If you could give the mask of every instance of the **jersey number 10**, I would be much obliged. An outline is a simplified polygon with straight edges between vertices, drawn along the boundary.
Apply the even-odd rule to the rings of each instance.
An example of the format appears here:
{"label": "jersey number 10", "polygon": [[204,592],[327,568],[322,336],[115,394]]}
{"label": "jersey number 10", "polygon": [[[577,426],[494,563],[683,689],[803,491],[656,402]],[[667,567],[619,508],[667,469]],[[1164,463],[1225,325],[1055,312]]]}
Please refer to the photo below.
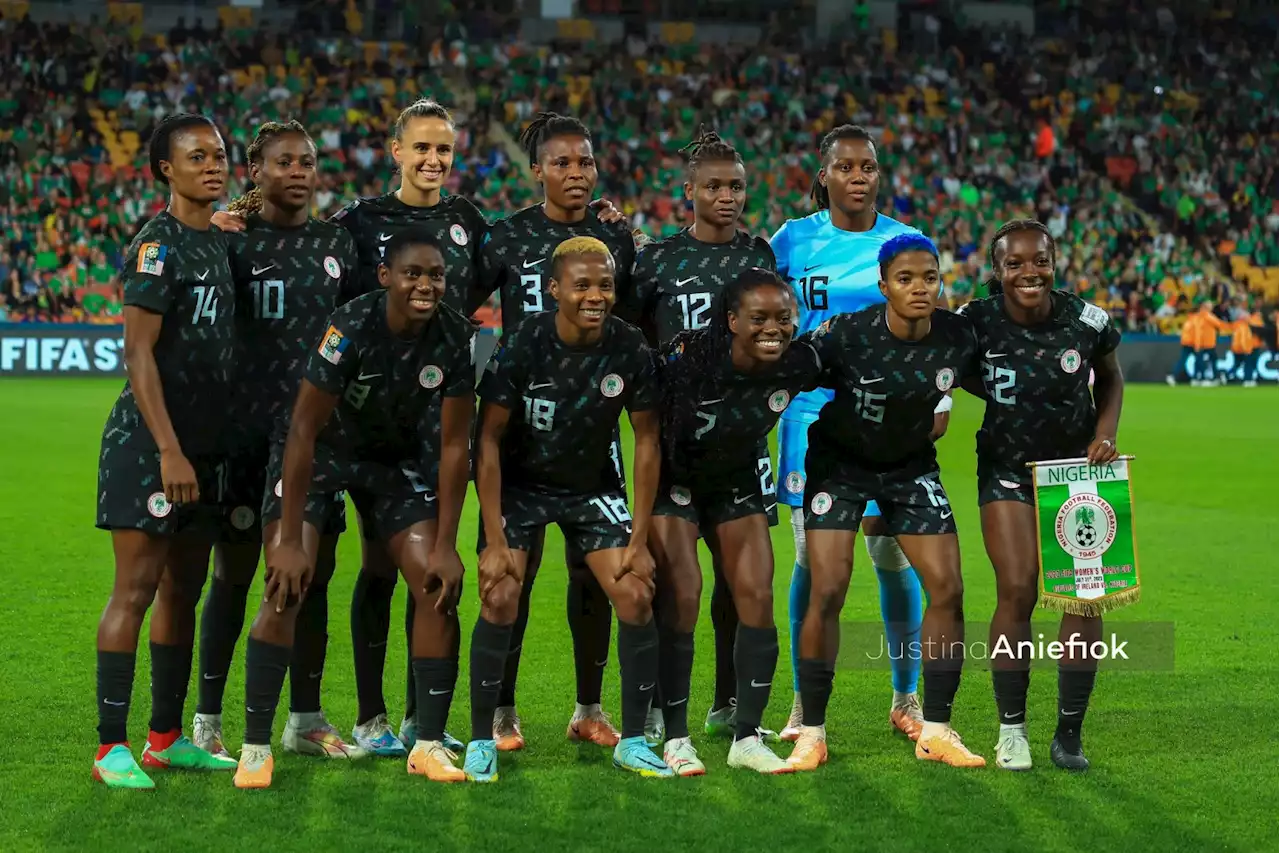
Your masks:
{"label": "jersey number 10", "polygon": [[253,315],[255,319],[282,319],[284,315],[284,280],[268,280],[266,281],[255,281],[250,283],[253,301]]}

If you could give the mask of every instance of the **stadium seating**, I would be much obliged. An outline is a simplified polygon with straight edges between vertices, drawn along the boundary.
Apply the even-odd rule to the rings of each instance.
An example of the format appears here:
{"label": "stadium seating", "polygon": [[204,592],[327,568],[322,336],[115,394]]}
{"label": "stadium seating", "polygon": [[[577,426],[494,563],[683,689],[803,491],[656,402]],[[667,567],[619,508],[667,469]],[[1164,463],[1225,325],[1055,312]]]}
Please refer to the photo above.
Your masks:
{"label": "stadium seating", "polygon": [[[81,320],[118,314],[118,295],[85,284],[90,254],[100,249],[112,264],[138,225],[164,203],[147,178],[145,138],[173,96],[215,115],[232,145],[233,192],[243,186],[245,146],[261,120],[292,116],[305,121],[322,148],[324,164],[317,213],[326,216],[351,196],[387,190],[395,182],[382,143],[397,109],[424,92],[451,106],[464,127],[451,190],[474,196],[492,217],[532,202],[537,194],[511,140],[538,109],[574,113],[594,130],[601,167],[601,188],[647,233],[670,235],[686,222],[679,149],[707,121],[740,149],[752,181],[746,227],[766,236],[787,218],[806,214],[820,134],[840,120],[855,120],[877,132],[884,171],[880,208],[937,238],[953,305],[981,291],[988,234],[1008,217],[1037,216],[1060,238],[1060,279],[1135,329],[1175,331],[1185,310],[1203,298],[1276,300],[1280,285],[1275,229],[1275,44],[1229,32],[1237,45],[1197,64],[1173,64],[1175,81],[1161,97],[1136,85],[1125,70],[1144,62],[1158,79],[1168,58],[1193,49],[1194,32],[1148,59],[1149,42],[1115,43],[1094,57],[1083,46],[1104,37],[1087,21],[1073,37],[1044,41],[1030,55],[1001,36],[943,45],[937,54],[910,54],[880,35],[818,51],[698,45],[695,24],[664,24],[653,44],[600,45],[590,20],[562,20],[554,47],[504,39],[437,40],[421,53],[404,43],[323,42],[296,33],[267,36],[244,9],[224,7],[217,30],[140,36],[140,4],[111,3],[109,20],[133,28],[128,35],[93,34],[98,66],[76,92],[75,75],[35,77],[13,68],[0,110],[14,129],[0,137],[9,205],[0,219],[13,236],[0,258],[10,319]],[[1196,118],[1224,79],[1245,81],[1246,100],[1232,115],[1231,157],[1221,156],[1227,133]],[[26,21],[0,39],[35,39],[48,56],[74,64],[87,58],[71,50],[88,32],[42,29]],[[25,17],[24,4],[6,3],[0,10],[15,21]],[[61,123],[40,120],[47,104],[60,104]],[[348,24],[359,25],[357,4],[347,4]]]}

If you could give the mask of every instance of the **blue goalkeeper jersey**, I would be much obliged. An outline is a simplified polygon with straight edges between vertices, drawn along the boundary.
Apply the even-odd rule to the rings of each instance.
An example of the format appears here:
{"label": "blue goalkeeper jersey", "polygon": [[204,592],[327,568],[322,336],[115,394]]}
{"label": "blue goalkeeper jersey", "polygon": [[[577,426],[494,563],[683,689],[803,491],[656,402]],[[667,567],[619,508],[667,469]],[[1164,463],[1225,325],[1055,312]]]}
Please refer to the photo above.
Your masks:
{"label": "blue goalkeeper jersey", "polygon": [[[777,261],[777,271],[792,287],[800,307],[799,333],[811,331],[834,314],[854,312],[885,300],[879,289],[878,253],[883,243],[903,233],[920,233],[915,229],[879,213],[873,227],[865,232],[844,231],[832,225],[829,211],[823,210],[806,217],[785,222],[772,237],[770,244]],[[833,393],[830,389],[820,388],[813,391],[797,394],[785,412],[783,417],[813,422]]]}

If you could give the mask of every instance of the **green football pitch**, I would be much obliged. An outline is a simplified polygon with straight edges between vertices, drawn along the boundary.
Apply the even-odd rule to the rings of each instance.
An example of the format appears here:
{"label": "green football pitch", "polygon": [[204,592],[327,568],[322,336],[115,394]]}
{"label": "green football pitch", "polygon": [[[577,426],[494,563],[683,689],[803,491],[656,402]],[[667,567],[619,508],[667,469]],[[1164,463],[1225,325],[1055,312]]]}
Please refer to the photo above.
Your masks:
{"label": "green football pitch", "polygon": [[[275,787],[266,792],[237,792],[229,775],[159,775],[154,795],[109,791],[89,780],[96,735],[93,637],[113,576],[108,535],[92,527],[99,432],[120,382],[100,380],[10,380],[0,384],[0,410],[5,411],[0,468],[0,565],[5,584],[0,603],[0,850],[197,850],[462,849],[479,851],[572,849],[833,850],[1260,850],[1275,842],[1277,667],[1277,391],[1132,387],[1126,400],[1120,446],[1138,457],[1133,478],[1144,590],[1142,601],[1111,616],[1113,623],[1166,622],[1175,626],[1174,663],[1159,671],[1103,672],[1084,732],[1093,769],[1078,777],[1056,770],[1047,755],[1055,717],[1056,676],[1048,665],[1033,672],[1029,717],[1036,767],[1030,773],[956,769],[915,761],[910,744],[887,727],[888,673],[843,669],[828,714],[832,761],[818,773],[765,779],[726,769],[727,742],[695,739],[710,769],[706,778],[663,782],[632,777],[611,768],[609,751],[566,743],[563,730],[575,699],[562,570],[550,559],[536,589],[518,694],[529,748],[506,761],[497,786],[439,786],[406,775],[403,761],[372,760],[346,765],[278,753]],[[941,449],[943,473],[961,529],[969,623],[985,622],[994,607],[994,586],[977,525],[972,441],[981,407],[962,394]],[[358,565],[358,544],[344,538],[333,588],[325,704],[330,719],[348,731],[355,711],[347,603]],[[955,723],[971,747],[991,758],[997,729],[988,672],[971,669],[957,697]],[[791,702],[785,601],[793,550],[788,526],[775,530],[777,611],[783,652],[766,723],[780,728]],[[844,619],[865,622],[880,618],[874,578],[860,544]],[[699,722],[712,696],[711,628],[704,606],[690,718]],[[149,707],[145,634],[129,727],[136,753],[144,739]],[[225,721],[229,743],[239,743],[244,671],[239,659],[229,680]],[[397,721],[403,687],[404,647],[394,629],[385,690]],[[465,663],[450,730],[467,734]],[[472,505],[465,514],[460,547],[468,564],[476,516]],[[606,708],[619,709],[616,660],[606,674]],[[465,636],[478,612],[472,583],[461,607]],[[547,553],[560,554],[558,532]]]}

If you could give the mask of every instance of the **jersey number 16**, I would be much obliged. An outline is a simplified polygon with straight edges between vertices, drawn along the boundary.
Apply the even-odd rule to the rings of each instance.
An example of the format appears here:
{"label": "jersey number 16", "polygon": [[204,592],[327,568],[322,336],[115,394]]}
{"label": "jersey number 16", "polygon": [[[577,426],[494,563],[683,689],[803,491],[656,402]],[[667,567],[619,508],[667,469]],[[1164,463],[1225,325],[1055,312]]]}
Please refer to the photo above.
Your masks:
{"label": "jersey number 16", "polygon": [[800,279],[798,283],[800,287],[801,295],[807,310],[814,311],[824,311],[828,309],[827,286],[830,279],[826,276],[811,276]]}

